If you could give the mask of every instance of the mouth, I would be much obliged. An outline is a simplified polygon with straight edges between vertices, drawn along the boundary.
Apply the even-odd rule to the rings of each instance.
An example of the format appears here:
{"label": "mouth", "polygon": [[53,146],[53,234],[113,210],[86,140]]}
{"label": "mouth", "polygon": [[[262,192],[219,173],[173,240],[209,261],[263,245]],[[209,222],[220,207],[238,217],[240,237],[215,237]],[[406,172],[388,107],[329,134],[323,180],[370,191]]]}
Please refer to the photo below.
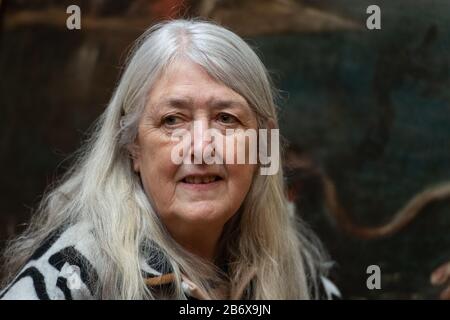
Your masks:
{"label": "mouth", "polygon": [[182,179],[181,182],[188,184],[198,185],[205,184],[210,184],[219,181],[223,180],[223,178],[217,175],[202,175],[204,176],[196,175],[189,175]]}

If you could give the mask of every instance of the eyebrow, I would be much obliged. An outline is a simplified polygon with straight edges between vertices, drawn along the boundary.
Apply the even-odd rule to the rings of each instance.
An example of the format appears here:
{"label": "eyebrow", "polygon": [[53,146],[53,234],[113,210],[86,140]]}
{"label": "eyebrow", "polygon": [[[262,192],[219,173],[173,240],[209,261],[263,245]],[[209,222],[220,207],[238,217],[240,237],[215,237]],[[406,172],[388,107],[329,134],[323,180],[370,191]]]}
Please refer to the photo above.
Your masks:
{"label": "eyebrow", "polygon": [[[221,99],[213,98],[208,100],[207,105],[214,109],[223,109],[239,107],[251,113],[251,108],[247,103],[239,101],[235,99]],[[179,109],[186,109],[193,105],[193,99],[186,97],[171,97],[162,99],[155,104],[158,105],[167,105],[174,108]]]}

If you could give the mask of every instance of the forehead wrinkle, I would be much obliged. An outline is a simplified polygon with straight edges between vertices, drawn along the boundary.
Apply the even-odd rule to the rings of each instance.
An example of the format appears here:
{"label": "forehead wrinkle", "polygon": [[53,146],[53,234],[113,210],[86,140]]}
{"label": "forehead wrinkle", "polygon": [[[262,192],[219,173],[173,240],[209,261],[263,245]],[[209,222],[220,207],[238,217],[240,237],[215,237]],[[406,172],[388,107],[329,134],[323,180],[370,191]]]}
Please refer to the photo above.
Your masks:
{"label": "forehead wrinkle", "polygon": [[[220,98],[214,96],[209,98],[204,102],[200,102],[200,104],[205,105],[212,109],[241,109],[250,112],[251,110],[246,101],[240,101],[236,99]],[[187,96],[175,96],[171,97],[164,97],[158,100],[154,105],[157,107],[162,107],[167,106],[172,108],[181,109],[187,109],[192,107],[195,103],[194,98]]]}

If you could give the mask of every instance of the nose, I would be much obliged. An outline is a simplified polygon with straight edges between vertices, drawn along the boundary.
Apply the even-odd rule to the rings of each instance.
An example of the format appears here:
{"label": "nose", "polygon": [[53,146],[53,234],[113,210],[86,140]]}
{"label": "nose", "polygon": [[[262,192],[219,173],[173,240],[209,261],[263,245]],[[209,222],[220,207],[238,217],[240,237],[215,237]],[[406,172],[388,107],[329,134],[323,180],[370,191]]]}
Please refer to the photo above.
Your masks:
{"label": "nose", "polygon": [[194,164],[203,164],[204,162],[203,156],[206,148],[211,144],[211,138],[207,134],[209,127],[209,119],[201,119],[199,120],[195,120],[193,126],[191,130],[192,139],[191,140],[191,159]]}

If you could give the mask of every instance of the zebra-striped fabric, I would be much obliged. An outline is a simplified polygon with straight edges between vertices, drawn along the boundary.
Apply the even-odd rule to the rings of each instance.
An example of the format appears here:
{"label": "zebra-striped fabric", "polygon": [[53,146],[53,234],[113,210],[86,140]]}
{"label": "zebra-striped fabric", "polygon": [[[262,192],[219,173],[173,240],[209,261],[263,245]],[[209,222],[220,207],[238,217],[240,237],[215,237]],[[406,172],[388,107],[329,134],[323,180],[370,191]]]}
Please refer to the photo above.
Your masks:
{"label": "zebra-striped fabric", "polygon": [[[88,223],[80,223],[63,230],[56,231],[49,236],[36,251],[11,283],[0,291],[0,299],[13,300],[78,300],[97,299],[101,296],[96,292],[99,279],[96,263],[100,253]],[[166,257],[155,245],[147,260],[141,260],[141,271],[146,283],[155,294],[155,296],[166,296],[170,294],[174,280],[174,276]],[[187,299],[202,299],[205,297],[187,277],[182,277],[182,287]],[[323,284],[325,298],[332,299],[340,295],[337,289],[329,280],[325,278]]]}

